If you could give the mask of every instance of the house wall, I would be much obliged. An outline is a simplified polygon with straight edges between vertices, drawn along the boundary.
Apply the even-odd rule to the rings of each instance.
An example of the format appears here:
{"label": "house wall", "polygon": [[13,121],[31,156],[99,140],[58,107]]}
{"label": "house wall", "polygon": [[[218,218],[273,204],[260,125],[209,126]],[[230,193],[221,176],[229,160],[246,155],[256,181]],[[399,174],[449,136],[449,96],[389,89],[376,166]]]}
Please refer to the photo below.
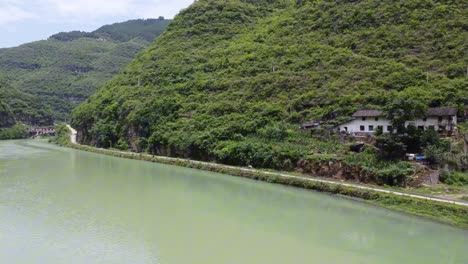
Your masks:
{"label": "house wall", "polygon": [[404,126],[409,126],[407,125],[411,124],[417,127],[421,127],[421,125],[425,129],[430,128],[428,127],[433,126],[435,130],[439,130],[439,128],[445,127],[445,130],[451,130],[456,126],[457,122],[457,117],[455,116],[443,116],[441,121],[439,121],[439,117],[437,116],[432,116],[425,119],[427,120],[421,119],[417,119],[413,121],[407,121]]}
{"label": "house wall", "polygon": [[[359,118],[343,124],[339,125],[339,130],[342,131],[346,131],[349,133],[374,133],[378,126],[382,126],[383,127],[383,131],[384,133],[389,132],[388,130],[388,126],[391,126],[390,122],[387,120],[381,117],[379,117],[377,121],[376,121],[374,117],[366,117],[364,121],[362,118]],[[361,126],[364,126],[364,130],[361,130]],[[370,130],[370,126],[373,126],[373,130]]]}
{"label": "house wall", "polygon": [[[374,133],[378,126],[383,126],[383,133],[391,132],[388,129],[391,125],[390,121],[385,119],[380,116],[376,122],[375,117],[367,117],[363,121],[361,117],[343,124],[339,125],[339,131],[346,131],[349,133]],[[433,126],[435,130],[439,130],[440,127],[445,127],[446,130],[452,130],[456,126],[457,122],[457,117],[453,116],[449,117],[445,116],[446,117],[442,117],[442,121],[439,121],[439,117],[429,117],[426,119],[417,119],[413,121],[409,121],[405,122],[405,127],[411,124],[417,127],[424,127],[424,130],[428,129],[431,126]],[[364,130],[361,130],[361,126],[364,126]],[[373,130],[370,129],[370,126],[373,126]]]}

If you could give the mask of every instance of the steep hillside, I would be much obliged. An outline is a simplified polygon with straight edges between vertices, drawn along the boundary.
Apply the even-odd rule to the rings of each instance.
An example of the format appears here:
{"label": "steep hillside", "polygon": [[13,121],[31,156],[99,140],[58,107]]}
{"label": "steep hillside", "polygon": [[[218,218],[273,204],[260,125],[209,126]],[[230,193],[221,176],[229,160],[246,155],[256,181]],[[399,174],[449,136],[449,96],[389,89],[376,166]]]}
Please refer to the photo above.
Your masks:
{"label": "steep hillside", "polygon": [[467,5],[461,0],[334,1],[324,0],[200,0],[180,13],[150,48],[141,54],[120,74],[74,111],[72,125],[78,129],[80,142],[105,147],[131,148],[164,155],[179,156],[236,164],[287,169],[295,166],[296,162],[311,151],[334,154],[340,149],[339,145],[310,138],[298,131],[299,123],[309,119],[321,120],[332,124],[344,119],[357,109],[365,107],[379,108],[397,99],[414,100],[428,106],[450,105],[461,106],[468,104],[467,57]]}
{"label": "steep hillside", "polygon": [[0,128],[10,128],[18,122],[39,126],[44,125],[48,125],[53,123],[52,112],[50,108],[44,104],[34,96],[22,92],[10,86],[7,79],[0,76]]}
{"label": "steep hillside", "polygon": [[72,32],[55,34],[47,40],[25,44],[14,48],[0,49],[0,72],[6,75],[12,80],[11,86],[26,93],[33,95],[53,109],[55,119],[66,119],[72,108],[92,94],[98,86],[116,74],[132,60],[138,52],[149,46],[154,39],[163,32],[170,20],[161,19],[135,20],[104,26],[95,31],[89,33],[76,31]]}

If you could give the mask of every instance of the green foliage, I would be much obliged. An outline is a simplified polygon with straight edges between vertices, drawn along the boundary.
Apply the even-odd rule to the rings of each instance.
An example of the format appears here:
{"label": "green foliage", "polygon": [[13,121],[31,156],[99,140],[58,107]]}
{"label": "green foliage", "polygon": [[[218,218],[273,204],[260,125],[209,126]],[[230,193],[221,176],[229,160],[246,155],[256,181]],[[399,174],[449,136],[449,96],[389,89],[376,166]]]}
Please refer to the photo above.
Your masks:
{"label": "green foliage", "polygon": [[434,145],[429,145],[428,147],[424,149],[424,155],[429,163],[438,165],[443,164],[446,160],[446,151],[439,147]]}
{"label": "green foliage", "polygon": [[420,141],[421,147],[427,147],[431,145],[433,145],[438,146],[440,143],[440,139],[438,133],[433,129],[427,129],[422,133],[420,137]]}
{"label": "green foliage", "polygon": [[9,105],[2,101],[0,101],[0,128],[5,127],[10,127],[14,125],[15,123],[15,119],[13,114],[9,106]]}
{"label": "green foliage", "polygon": [[458,126],[459,131],[464,134],[468,134],[468,121],[464,121],[466,122],[459,123]]}
{"label": "green foliage", "polygon": [[403,159],[406,153],[421,153],[426,157],[426,161],[433,165],[442,165],[447,163],[450,149],[450,140],[444,139],[440,139],[438,133],[431,129],[422,131],[411,125],[400,129],[400,133],[396,134],[386,134],[378,136],[376,141],[376,145],[380,150],[378,157],[384,160],[399,160]]}
{"label": "green foliage", "polygon": [[217,144],[216,148],[214,151],[215,159],[219,162],[234,165],[252,165],[253,167],[281,169],[286,170],[290,170],[294,168],[301,157],[303,157],[305,153],[300,149],[295,148],[294,146],[283,144],[272,144],[268,142],[254,141],[227,141]]}
{"label": "green foliage", "polygon": [[10,86],[10,80],[0,75],[0,128],[13,126],[15,123],[19,122],[34,125],[47,125],[52,123],[52,111],[34,96],[22,92]]}
{"label": "green foliage", "polygon": [[116,149],[123,150],[128,150],[129,148],[129,146],[125,139],[120,138],[118,141],[116,146],[115,147]]}
{"label": "green foliage", "polygon": [[383,135],[383,128],[382,126],[378,126],[375,131],[375,134],[377,137]]}
{"label": "green foliage", "polygon": [[410,164],[406,162],[396,162],[382,169],[377,170],[376,177],[378,182],[383,183],[390,186],[404,186],[404,184],[407,180],[407,177],[413,173],[413,170]]}
{"label": "green foliage", "polygon": [[[82,143],[107,147],[114,146],[121,140],[125,140],[133,147],[136,139],[147,139],[149,153],[216,161],[239,165],[254,164],[261,167],[288,168],[300,157],[304,157],[312,150],[324,154],[333,154],[343,150],[333,137],[310,138],[310,134],[297,131],[300,123],[311,119],[324,121],[324,131],[327,124],[334,124],[360,107],[387,106],[392,118],[400,120],[408,114],[412,116],[426,106],[468,104],[467,79],[457,73],[452,75],[454,67],[446,67],[451,64],[466,65],[464,53],[466,49],[466,23],[462,14],[466,7],[459,1],[359,1],[199,0],[181,12],[149,49],[141,53],[118,75],[73,112],[72,125],[82,133]],[[398,158],[411,146],[408,142],[415,138],[413,134],[405,139],[384,138],[381,144],[387,147],[387,157]]]}
{"label": "green foliage", "polygon": [[401,160],[404,156],[407,150],[407,146],[402,142],[401,136],[393,134],[386,134],[379,136],[376,140],[376,145],[380,150],[379,155],[381,159],[396,160]]}
{"label": "green foliage", "polygon": [[451,172],[446,170],[442,170],[440,176],[440,181],[446,184],[460,186],[468,185],[468,173],[466,172]]}
{"label": "green foliage", "polygon": [[19,124],[19,123],[10,128],[0,128],[0,140],[20,139],[28,138],[29,134],[27,130],[27,127],[23,124]]}
{"label": "green foliage", "polygon": [[412,99],[405,96],[404,98],[398,97],[387,103],[385,107],[386,114],[386,118],[390,121],[392,125],[399,133],[403,133],[405,129],[405,122],[410,120],[414,120],[418,116],[422,116],[425,112],[425,105],[420,101],[416,99]]}
{"label": "green foliage", "polygon": [[70,141],[70,136],[71,132],[67,126],[64,124],[62,123],[55,126],[56,136],[50,140],[52,142],[59,145],[64,146],[70,146],[71,142]]}
{"label": "green foliage", "polygon": [[[12,95],[4,96],[11,100],[20,100],[24,97],[29,97],[45,106],[40,108],[45,110],[52,109],[49,113],[54,116],[45,125],[51,125],[53,120],[66,120],[71,110],[97,90],[99,86],[110,79],[128,64],[136,55],[140,51],[149,46],[156,37],[163,32],[170,20],[152,19],[145,20],[135,20],[104,26],[95,31],[89,33],[76,31],[66,33],[62,32],[52,36],[47,40],[28,43],[14,48],[0,49],[0,73],[4,74],[10,79],[9,83],[11,87],[24,93],[19,97]],[[21,120],[26,123],[31,124],[30,120]]]}
{"label": "green foliage", "polygon": [[356,167],[361,168],[360,177],[362,177],[361,181],[368,182],[373,182],[379,184],[383,184],[391,186],[405,186],[408,182],[408,177],[414,173],[414,169],[409,162],[388,160],[379,158],[380,156],[376,155],[376,150],[369,148],[362,152],[345,156],[343,160],[345,165],[352,167]]}

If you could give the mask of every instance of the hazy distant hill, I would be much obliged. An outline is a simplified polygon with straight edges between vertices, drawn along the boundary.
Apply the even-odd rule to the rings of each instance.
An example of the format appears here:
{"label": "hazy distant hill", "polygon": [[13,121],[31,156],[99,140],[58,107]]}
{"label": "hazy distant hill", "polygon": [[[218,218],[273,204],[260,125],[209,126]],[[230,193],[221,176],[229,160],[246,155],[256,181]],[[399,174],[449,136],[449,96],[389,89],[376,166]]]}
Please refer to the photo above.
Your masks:
{"label": "hazy distant hill", "polygon": [[7,79],[1,76],[0,77],[0,128],[11,127],[18,122],[39,126],[44,125],[49,125],[53,123],[52,111],[49,107],[41,102],[36,96],[24,93],[10,86]]}
{"label": "hazy distant hill", "polygon": [[55,119],[65,119],[72,108],[84,100],[96,90],[98,86],[116,74],[135,57],[137,53],[151,44],[157,36],[163,32],[170,21],[159,17],[159,19],[133,20],[104,26],[90,33],[76,31],[65,33],[59,33],[52,36],[47,40],[29,43],[13,48],[0,49],[0,72],[9,77],[11,87],[36,97],[40,101],[51,108]]}

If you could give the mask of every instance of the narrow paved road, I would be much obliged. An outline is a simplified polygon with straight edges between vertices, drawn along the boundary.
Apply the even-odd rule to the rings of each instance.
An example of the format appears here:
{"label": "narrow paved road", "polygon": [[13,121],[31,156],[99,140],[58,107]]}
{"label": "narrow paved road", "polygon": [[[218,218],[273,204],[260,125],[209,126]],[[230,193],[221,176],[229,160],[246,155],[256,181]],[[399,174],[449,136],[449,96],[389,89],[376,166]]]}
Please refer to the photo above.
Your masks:
{"label": "narrow paved road", "polygon": [[[259,171],[254,169],[238,167],[220,164],[191,160],[183,159],[184,161],[188,161],[194,164],[202,164],[232,169],[236,169],[244,171],[260,172],[264,174],[283,177],[288,178],[293,178],[310,181],[316,182],[320,182],[330,184],[334,184],[349,187],[366,190],[370,190],[378,192],[409,197],[414,198],[434,201],[453,204],[465,206],[468,206],[468,202],[457,201],[423,195],[416,194],[412,194],[373,187],[366,186],[358,184],[340,182],[336,181],[314,178],[298,176],[276,172]],[[77,144],[76,137],[77,131],[69,125],[67,125],[71,132],[70,139],[73,144]],[[141,155],[153,157],[153,155],[127,152],[119,151],[112,151],[116,153],[129,154]],[[162,156],[154,156],[162,159],[171,160],[183,160],[181,159]]]}

